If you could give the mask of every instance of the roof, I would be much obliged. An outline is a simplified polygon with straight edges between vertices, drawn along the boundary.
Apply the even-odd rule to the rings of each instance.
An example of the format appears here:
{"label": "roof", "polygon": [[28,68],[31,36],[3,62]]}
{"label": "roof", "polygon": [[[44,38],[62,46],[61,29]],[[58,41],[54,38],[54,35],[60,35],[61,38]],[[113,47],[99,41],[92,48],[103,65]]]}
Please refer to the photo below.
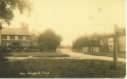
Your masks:
{"label": "roof", "polygon": [[27,29],[17,28],[3,28],[1,33],[3,34],[1,35],[30,35],[29,31]]}

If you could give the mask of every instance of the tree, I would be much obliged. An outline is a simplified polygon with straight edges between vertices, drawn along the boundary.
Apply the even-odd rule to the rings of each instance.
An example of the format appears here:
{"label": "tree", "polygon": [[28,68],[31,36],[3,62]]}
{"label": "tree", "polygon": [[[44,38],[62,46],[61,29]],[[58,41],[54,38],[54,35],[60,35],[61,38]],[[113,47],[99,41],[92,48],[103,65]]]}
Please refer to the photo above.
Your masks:
{"label": "tree", "polygon": [[90,43],[88,38],[86,37],[79,37],[73,44],[73,49],[76,49],[81,50],[83,48],[81,47],[88,46],[89,46]]}
{"label": "tree", "polygon": [[30,10],[31,8],[29,3],[28,0],[0,0],[0,21],[3,21],[7,23],[10,23],[10,19],[11,21],[14,16],[14,12],[13,14],[15,8],[16,9],[17,9],[21,12],[19,13],[23,13],[25,9],[26,9]]}
{"label": "tree", "polygon": [[[2,49],[6,47],[1,47],[1,37],[2,23],[4,22],[8,24],[10,24],[10,21],[13,19],[14,15],[14,10],[17,9],[21,12],[19,13],[23,13],[25,9],[28,9],[30,12],[31,8],[29,4],[28,0],[0,0],[0,50],[4,50]],[[0,52],[0,59],[2,59],[4,57]],[[5,51],[0,51],[1,52],[3,53]]]}
{"label": "tree", "polygon": [[40,51],[56,51],[56,48],[60,45],[61,37],[54,33],[52,30],[49,29],[44,32],[45,33],[40,34],[38,42],[39,44]]}
{"label": "tree", "polygon": [[[100,35],[96,34],[95,34],[88,36],[84,36],[80,37],[73,43],[73,47],[72,48],[80,51],[80,49],[81,51],[83,47],[88,47],[90,52],[92,52],[94,46],[95,47],[99,47],[100,45]],[[91,49],[92,49],[92,50],[91,51]]]}
{"label": "tree", "polygon": [[13,19],[14,15],[14,10],[17,9],[21,12],[19,13],[23,13],[25,9],[28,9],[30,12],[31,8],[29,0],[0,0],[0,47],[1,45],[1,34],[2,26],[3,22],[9,24],[11,23],[9,22]]}

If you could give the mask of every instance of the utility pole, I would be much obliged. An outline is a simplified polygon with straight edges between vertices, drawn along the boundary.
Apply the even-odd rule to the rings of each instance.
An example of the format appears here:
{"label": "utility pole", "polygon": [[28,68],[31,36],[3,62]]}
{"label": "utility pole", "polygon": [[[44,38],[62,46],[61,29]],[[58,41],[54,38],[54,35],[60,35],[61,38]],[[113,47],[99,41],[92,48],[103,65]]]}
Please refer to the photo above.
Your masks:
{"label": "utility pole", "polygon": [[117,62],[118,58],[117,55],[118,57],[119,47],[119,35],[118,26],[116,25],[114,25],[114,46],[113,59],[113,66],[116,70],[117,66]]}
{"label": "utility pole", "polygon": [[0,47],[2,42],[1,38],[2,28],[2,24],[0,22]]}

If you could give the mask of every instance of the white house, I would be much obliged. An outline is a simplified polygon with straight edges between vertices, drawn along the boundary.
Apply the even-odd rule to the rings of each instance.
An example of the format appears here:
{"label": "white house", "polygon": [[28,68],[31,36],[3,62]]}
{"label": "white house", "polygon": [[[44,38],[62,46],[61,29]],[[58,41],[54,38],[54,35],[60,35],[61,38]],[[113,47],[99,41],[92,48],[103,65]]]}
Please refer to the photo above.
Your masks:
{"label": "white house", "polygon": [[1,31],[1,35],[0,33],[1,37],[0,35],[1,39],[0,37],[1,45],[9,46],[7,45],[9,45],[13,42],[18,42],[22,44],[22,46],[28,46],[30,43],[31,34],[29,32],[28,27],[22,26],[24,27],[18,28],[13,28],[7,27],[9,28],[3,28]]}

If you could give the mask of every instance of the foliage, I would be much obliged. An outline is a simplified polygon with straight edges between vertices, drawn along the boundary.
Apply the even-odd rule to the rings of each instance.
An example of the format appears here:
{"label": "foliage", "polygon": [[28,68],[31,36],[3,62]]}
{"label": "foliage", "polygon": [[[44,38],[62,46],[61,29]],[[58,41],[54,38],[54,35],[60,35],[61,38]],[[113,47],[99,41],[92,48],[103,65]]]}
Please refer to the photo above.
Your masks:
{"label": "foliage", "polygon": [[11,51],[14,51],[23,49],[23,47],[21,43],[16,41],[12,42],[8,47]]}
{"label": "foliage", "polygon": [[65,78],[83,78],[124,78],[126,73],[126,64],[124,63],[118,62],[118,69],[116,69],[116,70],[112,68],[112,62],[107,61],[93,60],[84,60],[66,59],[60,59],[62,60],[54,59],[28,59],[30,60],[19,61],[1,62],[0,63],[0,77],[24,77],[33,78],[38,77],[36,78],[44,77],[48,77],[56,78],[60,77]]}
{"label": "foliage", "polygon": [[85,46],[89,46],[90,43],[89,42],[88,38],[82,37],[78,38],[73,44],[73,48],[75,48],[79,49]]}
{"label": "foliage", "polygon": [[56,49],[60,44],[61,39],[60,36],[56,35],[52,30],[49,29],[44,32],[45,33],[40,34],[38,42],[39,44],[40,51],[56,51]]}
{"label": "foliage", "polygon": [[73,42],[73,47],[71,48],[76,49],[82,49],[82,47],[90,47],[88,48],[96,46],[100,46],[100,36],[98,35],[92,35],[90,36],[84,36],[78,38],[78,40],[77,38],[75,42]]}
{"label": "foliage", "polygon": [[0,46],[0,62],[2,60],[3,61],[7,59],[4,58],[8,52],[10,52],[7,48],[6,46]]}
{"label": "foliage", "polygon": [[9,52],[9,51],[6,46],[0,46],[0,53],[4,53]]}
{"label": "foliage", "polygon": [[29,9],[30,10],[31,9],[29,4],[28,0],[0,0],[0,20],[2,20],[8,23],[10,23],[10,19],[11,21],[14,16],[14,12],[13,14],[14,9],[18,9],[22,14],[24,9]]}

